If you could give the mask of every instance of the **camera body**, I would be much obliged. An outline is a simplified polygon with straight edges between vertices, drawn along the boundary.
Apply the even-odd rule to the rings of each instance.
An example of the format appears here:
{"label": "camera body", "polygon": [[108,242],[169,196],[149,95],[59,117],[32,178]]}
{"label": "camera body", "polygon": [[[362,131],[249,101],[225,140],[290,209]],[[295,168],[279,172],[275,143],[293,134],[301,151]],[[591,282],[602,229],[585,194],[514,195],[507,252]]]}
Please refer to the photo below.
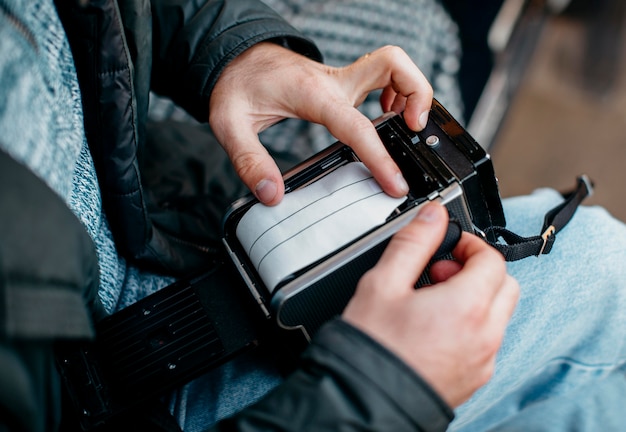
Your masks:
{"label": "camera body", "polygon": [[[246,197],[232,204],[224,221],[224,245],[229,256],[265,317],[274,320],[278,327],[284,330],[299,332],[308,341],[324,322],[340,314],[352,295],[361,276],[376,263],[391,237],[414,217],[422,206],[429,201],[438,201],[446,206],[452,219],[458,222],[463,230],[483,235],[486,228],[493,226],[506,226],[496,179],[490,157],[440,103],[434,100],[428,124],[422,132],[415,132],[408,128],[401,114],[390,113],[374,121],[382,141],[402,172],[409,185],[410,191],[405,201],[398,205],[382,223],[282,278],[274,286],[269,286],[259,272],[258,262],[254,262],[237,234],[238,227],[244,217],[253,207],[262,205],[253,197]],[[355,153],[344,144],[338,142],[285,173],[286,192],[301,190],[335,173],[344,166],[359,161]],[[417,284],[428,283],[425,273]],[[310,248],[309,244],[303,243],[300,248]],[[299,209],[292,215],[298,218]],[[323,231],[316,236],[325,236]]]}
{"label": "camera body", "polygon": [[[383,220],[320,255],[304,265],[280,274],[276,281],[269,284],[259,271],[259,261],[249,255],[250,248],[243,245],[238,230],[244,223],[256,229],[256,220],[243,221],[261,205],[251,195],[233,203],[224,221],[223,240],[225,251],[218,264],[202,275],[178,281],[99,321],[96,325],[97,339],[93,341],[60,343],[55,347],[58,370],[82,428],[87,431],[110,421],[115,417],[180,385],[262,343],[273,344],[291,362],[324,322],[341,313],[352,295],[361,276],[375,264],[392,236],[410,221],[427,201],[438,201],[446,206],[450,215],[464,231],[480,234],[492,226],[506,226],[496,179],[489,156],[438,102],[434,100],[427,127],[422,132],[414,132],[407,127],[401,114],[388,114],[374,122],[382,141],[402,172],[410,187],[409,195],[385,214]],[[343,143],[336,143],[290,170],[284,177],[288,197],[307,192],[330,179],[342,178],[346,168],[352,169],[360,163],[355,153]],[[371,208],[367,205],[358,212],[351,207],[347,213],[357,217],[350,220],[347,227],[365,217]],[[331,208],[330,213],[314,215],[313,224],[331,214],[336,212]],[[334,236],[323,229],[315,235],[322,238]],[[304,251],[312,246],[304,242],[293,242]],[[428,283],[426,271],[416,285]],[[270,268],[284,269],[280,260]],[[379,190],[372,195],[390,198]],[[281,256],[286,261],[299,252]],[[349,193],[347,198],[360,202]],[[302,215],[296,207],[294,215]]]}

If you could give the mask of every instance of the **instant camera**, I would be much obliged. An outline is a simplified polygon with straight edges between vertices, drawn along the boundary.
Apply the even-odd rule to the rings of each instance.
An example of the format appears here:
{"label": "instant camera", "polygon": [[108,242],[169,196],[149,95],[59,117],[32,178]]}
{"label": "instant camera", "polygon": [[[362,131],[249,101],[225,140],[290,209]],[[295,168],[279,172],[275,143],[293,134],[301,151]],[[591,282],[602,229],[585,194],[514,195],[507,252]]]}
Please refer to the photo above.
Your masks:
{"label": "instant camera", "polygon": [[[410,187],[409,196],[395,204],[391,202],[380,223],[351,239],[329,246],[306,260],[296,259],[296,267],[283,269],[291,259],[306,254],[318,243],[328,244],[327,236],[341,236],[342,232],[358,223],[374,207],[364,199],[375,194],[368,189],[360,193],[351,189],[362,177],[320,191],[308,200],[299,201],[292,210],[270,220],[266,226],[254,226],[251,230],[255,232],[244,248],[239,227],[244,221],[253,225],[260,224],[258,215],[245,219],[259,205],[254,198],[248,197],[234,203],[227,214],[224,225],[224,244],[228,254],[264,316],[285,330],[300,332],[307,341],[324,322],[340,313],[352,295],[360,277],[375,264],[392,235],[409,222],[427,201],[438,201],[446,206],[452,219],[464,231],[483,234],[488,227],[506,225],[496,179],[490,158],[439,102],[434,101],[427,127],[421,132],[412,131],[406,126],[402,114],[389,113],[375,121],[377,130],[388,151],[399,166]],[[307,189],[331,176],[346,175],[340,171],[360,162],[352,149],[341,143],[337,143],[288,172],[284,177],[287,194],[308,193]],[[349,216],[338,232],[332,232],[334,220],[326,221],[341,210]],[[341,193],[347,195],[318,213],[309,209]],[[277,236],[263,247],[258,245],[274,230]],[[305,232],[318,225],[317,231],[306,237]],[[275,270],[278,274],[260,274],[265,270]],[[273,216],[276,209],[261,208]],[[312,214],[309,219],[301,223],[307,212]],[[454,232],[449,232],[448,244],[454,237]],[[425,273],[419,284],[428,282]],[[266,249],[260,253],[254,254],[258,248]],[[288,240],[293,247],[287,248]]]}
{"label": "instant camera", "polygon": [[[92,429],[131,407],[150,400],[255,346],[265,343],[270,335],[273,345],[306,344],[324,322],[340,314],[354,292],[359,278],[374,265],[392,236],[412,219],[426,202],[437,201],[446,206],[458,232],[451,235],[452,244],[462,230],[489,237],[488,227],[506,226],[497,183],[489,156],[438,101],[433,101],[428,124],[420,133],[407,128],[402,114],[387,114],[375,122],[380,137],[409,184],[410,191],[404,199],[385,204],[379,222],[363,227],[349,238],[317,251],[317,255],[296,262],[296,267],[286,269],[286,263],[312,249],[312,244],[336,236],[327,222],[342,208],[354,219],[341,222],[351,228],[371,213],[367,199],[374,196],[386,199],[373,180],[368,177],[352,149],[338,142],[285,173],[286,198],[292,194],[304,195],[307,204],[295,207],[289,215],[260,228],[255,217],[248,217],[261,206],[251,195],[233,203],[225,218],[223,235],[224,253],[222,263],[201,276],[179,281],[104,319],[96,325],[97,341],[85,345],[59,347],[57,362],[63,381],[84,429]],[[287,226],[291,234],[276,234],[276,227],[283,229],[288,221],[302,221],[304,211],[329,198],[337,198],[343,191],[345,196],[322,211],[313,211],[305,225],[322,227],[305,239],[297,239],[306,230],[296,224]],[[286,241],[289,237],[302,252],[280,254],[268,268],[281,271],[268,279],[261,267],[268,252],[277,252]],[[341,181],[346,170],[362,175],[353,182],[367,184],[361,196],[345,188]],[[250,253],[271,232],[277,235],[260,256]],[[239,231],[244,224],[256,232],[246,246]],[[309,192],[330,179],[333,185],[329,191]],[[425,274],[418,284],[427,282]]]}

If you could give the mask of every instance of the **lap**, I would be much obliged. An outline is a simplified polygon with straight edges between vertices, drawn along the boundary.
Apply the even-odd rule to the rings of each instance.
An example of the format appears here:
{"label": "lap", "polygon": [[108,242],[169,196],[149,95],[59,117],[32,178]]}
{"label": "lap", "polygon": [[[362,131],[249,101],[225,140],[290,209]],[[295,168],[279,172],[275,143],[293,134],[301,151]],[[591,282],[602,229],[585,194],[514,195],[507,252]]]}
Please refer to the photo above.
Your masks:
{"label": "lap", "polygon": [[[519,280],[521,288],[520,301],[508,328],[499,356],[493,379],[456,411],[457,417],[450,430],[527,429],[538,430],[540,424],[546,430],[571,430],[573,418],[582,430],[594,430],[620,421],[622,409],[609,410],[626,396],[626,381],[624,374],[626,355],[623,332],[626,321],[626,290],[622,289],[626,276],[621,260],[626,247],[626,228],[599,207],[581,207],[566,228],[559,233],[551,253],[538,258],[531,257],[508,265],[510,273]],[[280,382],[279,377],[266,356],[261,355],[232,363],[188,385],[173,398],[172,407],[186,430],[203,430],[219,419],[235,412],[256,400]],[[560,194],[550,190],[541,190],[531,195],[503,200],[509,229],[521,235],[536,235],[541,226],[544,213],[558,202]]]}
{"label": "lap", "polygon": [[[523,424],[526,417],[529,422],[537,422],[537,413],[542,412],[561,428],[554,426],[549,430],[570,430],[572,394],[586,395],[597,403],[599,396],[609,405],[616,402],[599,388],[626,393],[626,384],[621,373],[616,373],[626,362],[623,331],[626,319],[626,270],[621,263],[626,246],[626,228],[600,207],[581,207],[571,222],[558,235],[551,253],[538,258],[533,257],[508,264],[509,272],[520,282],[521,298],[509,325],[492,380],[456,411],[457,417],[452,426],[453,430],[486,430],[502,422]],[[536,235],[540,229],[544,213],[558,202],[558,193],[542,189],[532,195],[504,200],[509,229],[522,235]],[[599,416],[591,407],[588,413],[579,412],[577,416],[590,420]],[[599,424],[594,424],[589,430],[598,430]],[[584,388],[597,389],[593,392],[584,392]],[[552,407],[542,411],[539,406]]]}

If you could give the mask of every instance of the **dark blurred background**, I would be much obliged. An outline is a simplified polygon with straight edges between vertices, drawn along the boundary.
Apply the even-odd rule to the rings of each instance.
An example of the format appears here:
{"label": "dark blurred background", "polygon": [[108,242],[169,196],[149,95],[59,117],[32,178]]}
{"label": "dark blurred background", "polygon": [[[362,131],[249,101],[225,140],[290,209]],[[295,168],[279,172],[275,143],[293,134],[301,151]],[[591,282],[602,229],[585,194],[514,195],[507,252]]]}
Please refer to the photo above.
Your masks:
{"label": "dark blurred background", "polygon": [[465,55],[462,65],[461,83],[469,120],[467,126],[470,132],[491,153],[503,196],[529,193],[535,188],[547,186],[563,190],[571,188],[578,174],[587,173],[596,184],[595,195],[585,203],[603,205],[617,217],[626,221],[626,201],[621,190],[626,183],[626,5],[623,0],[489,0],[470,2],[449,0],[449,10],[459,23]]}

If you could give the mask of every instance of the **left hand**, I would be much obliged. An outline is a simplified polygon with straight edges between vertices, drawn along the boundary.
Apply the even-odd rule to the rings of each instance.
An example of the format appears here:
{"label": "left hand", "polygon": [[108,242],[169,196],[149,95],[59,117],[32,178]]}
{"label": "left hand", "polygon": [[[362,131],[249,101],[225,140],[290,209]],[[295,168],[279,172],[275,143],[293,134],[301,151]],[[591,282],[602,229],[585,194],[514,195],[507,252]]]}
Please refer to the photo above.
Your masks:
{"label": "left hand", "polygon": [[284,186],[281,173],[276,164],[260,142],[258,136],[259,132],[285,118],[298,118],[325,125],[333,136],[352,148],[370,170],[383,189],[392,196],[400,197],[408,193],[408,187],[399,169],[382,144],[372,123],[356,108],[372,90],[382,89],[381,104],[383,111],[404,111],[406,122],[411,129],[420,130],[425,126],[432,101],[433,91],[425,77],[404,51],[395,46],[386,46],[364,56],[346,67],[336,68],[321,64],[273,43],[262,42],[245,51],[227,66],[216,83],[210,99],[209,123],[215,135],[226,151],[240,177],[261,202],[271,206],[279,203],[284,195]]}
{"label": "left hand", "polygon": [[434,284],[415,289],[415,284],[443,239],[447,228],[448,214],[443,206],[432,202],[425,205],[410,223],[394,235],[377,264],[363,275],[352,298],[343,312],[343,319],[365,332],[393,352],[430,384],[450,407],[457,407],[488,381],[494,372],[496,356],[519,297],[519,285],[507,272],[503,256],[478,236],[465,232],[453,251],[454,261],[437,261],[432,267],[430,274],[435,279]]}

